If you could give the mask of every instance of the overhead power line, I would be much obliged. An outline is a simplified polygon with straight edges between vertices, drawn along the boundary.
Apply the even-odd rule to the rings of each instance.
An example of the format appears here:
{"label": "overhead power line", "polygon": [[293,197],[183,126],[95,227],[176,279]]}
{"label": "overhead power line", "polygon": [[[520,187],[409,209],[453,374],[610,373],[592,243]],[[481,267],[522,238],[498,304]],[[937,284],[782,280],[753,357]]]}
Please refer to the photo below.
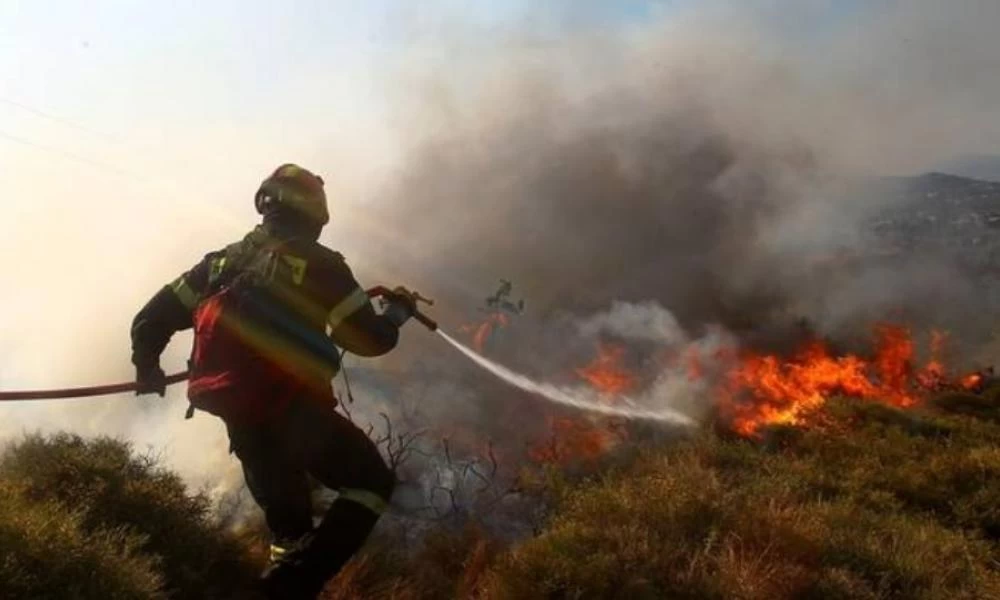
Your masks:
{"label": "overhead power line", "polygon": [[0,130],[0,138],[39,150],[55,154],[64,158],[95,167],[114,173],[120,176],[141,180],[145,180],[142,176],[136,173],[69,151],[59,148],[38,143]]}
{"label": "overhead power line", "polygon": [[72,120],[52,114],[48,112],[9,98],[4,97],[0,97],[0,103],[8,105],[47,120],[67,126],[72,128],[109,141],[120,141],[117,137],[107,133],[90,128]]}

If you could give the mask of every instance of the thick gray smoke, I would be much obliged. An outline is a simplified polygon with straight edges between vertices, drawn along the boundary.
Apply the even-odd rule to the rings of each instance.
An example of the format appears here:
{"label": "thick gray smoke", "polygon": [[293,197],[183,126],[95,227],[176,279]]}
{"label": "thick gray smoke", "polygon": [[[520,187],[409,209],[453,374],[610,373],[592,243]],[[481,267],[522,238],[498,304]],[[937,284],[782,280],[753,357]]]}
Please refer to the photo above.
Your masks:
{"label": "thick gray smoke", "polygon": [[[943,11],[937,2],[885,2],[853,13],[821,3],[772,2],[735,9],[704,2],[618,36],[578,30],[547,37],[521,31],[471,43],[476,34],[435,31],[434,44],[450,50],[406,64],[408,95],[401,111],[411,136],[407,154],[385,197],[382,221],[402,238],[386,249],[386,260],[418,282],[433,281],[436,294],[455,301],[477,302],[499,276],[512,279],[542,318],[562,310],[582,314],[607,307],[613,301],[656,301],[670,309],[685,329],[716,323],[770,343],[803,318],[828,335],[860,330],[870,321],[907,308],[930,320],[967,305],[968,291],[946,270],[917,259],[903,266],[844,275],[825,267],[836,252],[865,244],[860,228],[889,200],[859,184],[867,176],[917,172],[953,152],[1000,145],[1000,130],[994,108],[1000,97],[1000,67],[992,59],[1000,48],[988,25],[1000,17],[1000,4],[973,0]],[[950,303],[927,302],[940,289],[958,294]]]}

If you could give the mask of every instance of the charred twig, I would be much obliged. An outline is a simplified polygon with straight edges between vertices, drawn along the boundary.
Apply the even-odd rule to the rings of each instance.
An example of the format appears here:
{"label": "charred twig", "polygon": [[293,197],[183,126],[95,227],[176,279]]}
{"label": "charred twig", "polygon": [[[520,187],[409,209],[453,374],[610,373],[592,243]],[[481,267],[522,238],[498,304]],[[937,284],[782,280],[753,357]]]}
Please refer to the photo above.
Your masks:
{"label": "charred twig", "polygon": [[[388,465],[395,474],[403,464],[407,462],[415,450],[414,445],[424,434],[424,430],[394,434],[391,419],[383,412],[379,412],[385,423],[385,433],[372,441],[376,446],[383,447],[386,455]],[[367,434],[370,438],[374,429],[374,425],[370,425]]]}
{"label": "charred twig", "polygon": [[[429,501],[432,505],[431,510],[437,519],[445,519],[470,512],[487,513],[500,502],[511,494],[512,490],[502,488],[495,479],[500,467],[491,441],[488,445],[485,455],[464,460],[459,459],[454,455],[449,438],[441,438],[439,453],[432,453],[422,449],[413,449],[413,452],[428,459],[442,461],[442,465],[434,471]],[[446,495],[448,507],[444,510],[436,500],[442,493]]]}
{"label": "charred twig", "polygon": [[491,466],[491,470],[489,475],[491,479],[495,476],[498,470],[498,462],[496,457],[492,440],[489,440],[487,444],[487,455],[490,461]]}
{"label": "charred twig", "polygon": [[343,413],[348,420],[353,423],[355,422],[353,416],[351,412],[348,408],[346,403],[342,401],[337,402],[337,406]]}
{"label": "charred twig", "polygon": [[385,435],[375,442],[378,444],[383,443],[392,439],[393,433],[391,421],[387,415],[387,414],[383,412],[378,412],[385,422],[386,427],[386,431]]}

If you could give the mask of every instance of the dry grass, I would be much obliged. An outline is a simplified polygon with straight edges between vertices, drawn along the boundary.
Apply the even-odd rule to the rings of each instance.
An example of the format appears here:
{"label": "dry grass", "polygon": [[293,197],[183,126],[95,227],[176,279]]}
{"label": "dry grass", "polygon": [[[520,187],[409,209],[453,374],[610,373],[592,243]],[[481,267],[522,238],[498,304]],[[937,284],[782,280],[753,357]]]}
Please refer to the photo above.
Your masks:
{"label": "dry grass", "polygon": [[824,428],[777,431],[768,444],[721,440],[711,435],[667,449],[649,452],[629,468],[577,489],[563,504],[545,532],[510,552],[496,565],[487,597],[498,598],[934,598],[1000,598],[997,534],[1000,493],[1000,431],[992,423],[963,416],[905,413],[843,400],[832,404]]}
{"label": "dry grass", "polygon": [[[707,430],[695,439],[636,450],[625,465],[573,482],[556,469],[537,470],[522,483],[553,505],[547,523],[536,536],[507,548],[479,527],[438,528],[413,549],[387,535],[377,536],[325,591],[325,600],[479,598],[495,600],[595,598],[770,599],[946,599],[1000,598],[1000,435],[998,393],[991,391],[979,396],[949,395],[935,399],[926,411],[904,412],[850,400],[833,401],[813,427],[774,429],[762,444],[716,436]],[[224,598],[248,578],[258,545],[251,534],[239,541],[211,521],[205,499],[187,494],[177,478],[117,441],[29,437],[7,450],[0,464],[0,598]]]}
{"label": "dry grass", "polygon": [[491,599],[578,598],[802,599],[977,598],[1000,597],[1000,558],[998,508],[1000,504],[1000,430],[991,417],[997,407],[988,396],[973,401],[939,398],[934,412],[905,412],[848,400],[833,401],[816,427],[775,429],[763,444],[722,438],[707,432],[697,439],[644,450],[626,466],[587,481],[570,484],[556,471],[534,483],[544,487],[556,506],[546,527],[535,537],[503,551],[490,547],[482,536],[442,536],[420,552],[390,558],[374,549],[330,586],[328,598],[487,598]]}

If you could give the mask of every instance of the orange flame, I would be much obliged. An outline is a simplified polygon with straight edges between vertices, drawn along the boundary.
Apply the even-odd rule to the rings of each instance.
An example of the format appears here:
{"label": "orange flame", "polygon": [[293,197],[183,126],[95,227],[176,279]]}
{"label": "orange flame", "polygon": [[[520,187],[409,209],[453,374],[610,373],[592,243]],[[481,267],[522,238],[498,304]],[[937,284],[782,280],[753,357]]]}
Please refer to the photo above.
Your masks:
{"label": "orange flame", "polygon": [[625,353],[625,347],[607,344],[601,344],[598,350],[598,356],[586,367],[575,369],[575,372],[597,390],[609,396],[616,396],[628,392],[636,386],[636,378],[628,371],[620,365]]}
{"label": "orange flame", "polygon": [[[980,390],[993,372],[976,372],[960,377],[950,377],[943,359],[947,335],[941,332],[931,332],[930,351],[922,367],[916,367],[916,345],[908,329],[898,325],[880,324],[874,330],[874,350],[869,357],[852,354],[836,355],[821,341],[811,341],[791,357],[738,351],[731,347],[723,347],[707,353],[694,346],[681,350],[671,350],[663,356],[664,365],[671,368],[682,367],[690,380],[704,380],[720,369],[725,373],[722,383],[715,388],[720,418],[738,435],[758,439],[766,427],[774,425],[801,425],[834,395],[845,395],[904,408],[914,406],[926,392],[948,389]],[[572,460],[591,461],[603,455],[628,436],[621,426],[582,418],[549,418],[550,437],[530,450],[530,456],[537,461],[564,464]],[[591,364],[573,370],[610,402],[637,387],[639,378],[622,365],[627,349],[616,345],[601,345]]]}
{"label": "orange flame", "polygon": [[[545,441],[534,445],[529,451],[529,457],[538,462],[564,465],[572,461],[592,462],[605,454],[628,436],[619,423],[606,421],[594,422],[586,418],[549,417],[548,421],[549,435]],[[606,402],[613,402],[620,395],[634,389],[638,378],[621,365],[626,349],[619,345],[603,344],[598,347],[597,356],[585,367],[574,369],[575,373],[596,390],[603,394]]]}
{"label": "orange flame", "polygon": [[[814,341],[787,361],[772,355],[747,354],[739,358],[720,391],[720,412],[735,432],[747,437],[759,437],[760,429],[777,424],[800,424],[804,418],[823,405],[829,397],[840,394],[876,401],[899,407],[914,406],[922,392],[941,389],[950,385],[941,357],[946,336],[939,332],[932,332],[930,359],[921,369],[914,369],[914,343],[908,329],[899,326],[884,324],[876,327],[875,356],[869,360],[855,355],[833,356],[822,342]],[[978,381],[968,377],[962,380],[962,385],[978,385]]]}
{"label": "orange flame", "polygon": [[490,313],[486,319],[480,323],[464,325],[458,329],[464,333],[471,333],[473,346],[478,352],[482,352],[485,346],[487,341],[491,336],[495,329],[509,325],[509,319],[505,313],[499,312]]}
{"label": "orange flame", "polygon": [[971,373],[962,377],[959,384],[962,389],[969,391],[979,389],[984,380],[984,376],[980,373],[976,372],[977,373]]}

